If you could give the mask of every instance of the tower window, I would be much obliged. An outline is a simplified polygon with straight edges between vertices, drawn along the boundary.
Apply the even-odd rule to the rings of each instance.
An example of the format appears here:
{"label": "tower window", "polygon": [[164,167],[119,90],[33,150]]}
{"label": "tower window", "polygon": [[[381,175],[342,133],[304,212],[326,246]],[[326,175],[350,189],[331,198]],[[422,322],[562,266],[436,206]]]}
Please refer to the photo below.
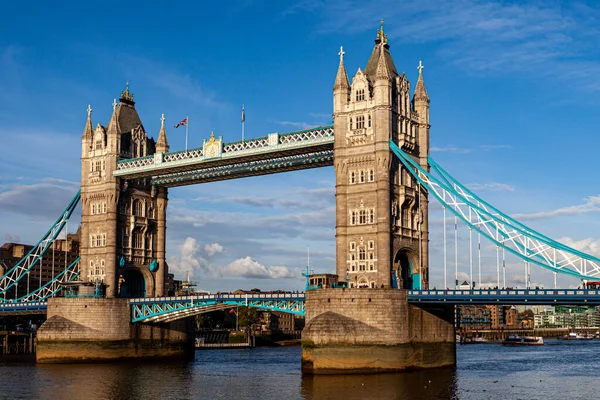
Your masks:
{"label": "tower window", "polygon": [[133,210],[134,216],[138,216],[142,217],[143,215],[143,202],[139,199],[135,199],[133,205]]}
{"label": "tower window", "polygon": [[364,183],[366,179],[366,171],[362,170],[360,172],[360,183]]}
{"label": "tower window", "polygon": [[363,129],[364,127],[364,115],[360,115],[362,116],[358,116],[356,120],[356,129]]}
{"label": "tower window", "polygon": [[369,171],[369,182],[373,182],[374,180],[374,171],[375,170],[371,169]]}
{"label": "tower window", "polygon": [[363,101],[365,100],[365,96],[364,89],[358,89],[356,92],[356,101]]}
{"label": "tower window", "polygon": [[351,171],[350,174],[350,184],[352,184],[356,183],[356,175],[355,171]]}
{"label": "tower window", "polygon": [[359,249],[359,260],[365,260],[366,258],[366,252],[364,248],[360,248],[362,249]]}
{"label": "tower window", "polygon": [[368,127],[371,128],[372,126],[372,118],[370,114],[368,116]]}

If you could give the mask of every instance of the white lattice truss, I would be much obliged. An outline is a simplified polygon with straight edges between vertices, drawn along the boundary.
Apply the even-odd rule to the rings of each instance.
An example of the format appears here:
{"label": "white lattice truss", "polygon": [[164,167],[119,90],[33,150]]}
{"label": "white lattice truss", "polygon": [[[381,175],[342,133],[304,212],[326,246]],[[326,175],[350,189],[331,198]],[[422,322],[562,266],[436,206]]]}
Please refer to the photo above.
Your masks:
{"label": "white lattice truss", "polygon": [[167,170],[175,167],[188,166],[207,161],[215,161],[221,159],[230,159],[238,157],[258,156],[272,152],[283,151],[326,144],[333,144],[334,138],[333,126],[325,126],[307,130],[281,134],[273,133],[265,137],[254,138],[244,141],[226,143],[222,144],[222,152],[216,157],[204,158],[203,149],[199,148],[162,154],[158,153],[153,156],[149,156],[133,159],[126,159],[119,161],[114,176],[125,176],[152,172],[152,175],[158,175],[163,170]]}
{"label": "white lattice truss", "polygon": [[408,155],[400,150],[394,143],[390,141],[390,147],[400,160],[425,189],[439,200],[442,206],[450,211],[466,223],[470,229],[474,229],[498,246],[517,256],[526,262],[534,264],[558,273],[570,275],[585,280],[595,280],[600,278],[600,259],[567,246],[551,239],[522,224],[485,202],[443,170],[433,159],[429,158],[431,173],[427,172],[421,167]]}
{"label": "white lattice truss", "polygon": [[[0,294],[4,299],[8,290],[19,282],[40,260],[50,247],[69,219],[80,198],[80,190],[51,228],[29,253],[0,278]],[[7,300],[0,299],[0,302]]]}
{"label": "white lattice truss", "polygon": [[240,306],[245,306],[300,315],[305,315],[304,298],[304,293],[286,293],[282,294],[254,294],[240,295],[226,294],[191,296],[183,296],[160,298],[148,298],[130,299],[132,310],[132,322],[154,323],[159,322],[168,322],[194,315],[207,312]]}
{"label": "white lattice truss", "polygon": [[62,290],[64,283],[74,281],[80,274],[79,265],[80,257],[77,257],[71,264],[70,266],[55,277],[55,279],[50,281],[40,288],[22,297],[17,299],[17,302],[37,302],[45,300],[50,297],[52,297]]}

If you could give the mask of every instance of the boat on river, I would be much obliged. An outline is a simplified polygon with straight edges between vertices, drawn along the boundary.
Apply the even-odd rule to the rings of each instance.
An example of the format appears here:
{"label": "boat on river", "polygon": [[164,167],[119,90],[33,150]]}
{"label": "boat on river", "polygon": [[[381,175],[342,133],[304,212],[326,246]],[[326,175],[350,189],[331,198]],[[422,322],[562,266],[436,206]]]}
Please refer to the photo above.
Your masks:
{"label": "boat on river", "polygon": [[506,346],[537,346],[544,345],[543,337],[526,336],[510,335],[504,340],[502,344]]}

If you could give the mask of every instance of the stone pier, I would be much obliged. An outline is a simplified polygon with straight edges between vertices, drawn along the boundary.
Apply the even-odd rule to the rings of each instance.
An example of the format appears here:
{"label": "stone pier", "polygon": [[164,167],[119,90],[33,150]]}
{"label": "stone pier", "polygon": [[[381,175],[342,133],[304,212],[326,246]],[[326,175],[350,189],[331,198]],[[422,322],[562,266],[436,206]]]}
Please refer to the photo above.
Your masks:
{"label": "stone pier", "polygon": [[37,331],[36,359],[38,363],[64,363],[151,359],[179,359],[183,360],[193,358],[194,352],[194,334],[192,321],[188,319],[162,324],[131,324],[129,299],[63,298],[53,298],[48,301],[48,319]]}
{"label": "stone pier", "polygon": [[322,289],[306,291],[306,326],[302,333],[302,371],[306,374],[371,373],[402,371],[406,370],[452,366],[456,364],[455,346],[454,313],[452,306],[424,309],[407,304],[407,291],[392,289]]}

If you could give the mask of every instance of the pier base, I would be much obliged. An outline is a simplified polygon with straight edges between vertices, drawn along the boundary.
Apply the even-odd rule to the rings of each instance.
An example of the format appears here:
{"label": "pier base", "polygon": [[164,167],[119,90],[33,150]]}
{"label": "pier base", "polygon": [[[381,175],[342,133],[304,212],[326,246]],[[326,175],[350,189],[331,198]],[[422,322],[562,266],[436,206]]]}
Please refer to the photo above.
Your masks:
{"label": "pier base", "polygon": [[306,296],[307,319],[305,328],[302,333],[302,372],[308,374],[367,373],[394,372],[407,370],[451,366],[456,365],[454,318],[454,306],[437,307],[424,309],[407,304],[407,291],[392,289],[323,289],[307,291]]}
{"label": "pier base", "polygon": [[62,363],[152,359],[179,359],[183,360],[193,358],[194,352],[194,334],[192,321],[187,319],[161,324],[131,324],[130,307],[128,299],[53,298],[48,301],[48,320],[38,329],[36,343],[36,359],[38,363]]}

